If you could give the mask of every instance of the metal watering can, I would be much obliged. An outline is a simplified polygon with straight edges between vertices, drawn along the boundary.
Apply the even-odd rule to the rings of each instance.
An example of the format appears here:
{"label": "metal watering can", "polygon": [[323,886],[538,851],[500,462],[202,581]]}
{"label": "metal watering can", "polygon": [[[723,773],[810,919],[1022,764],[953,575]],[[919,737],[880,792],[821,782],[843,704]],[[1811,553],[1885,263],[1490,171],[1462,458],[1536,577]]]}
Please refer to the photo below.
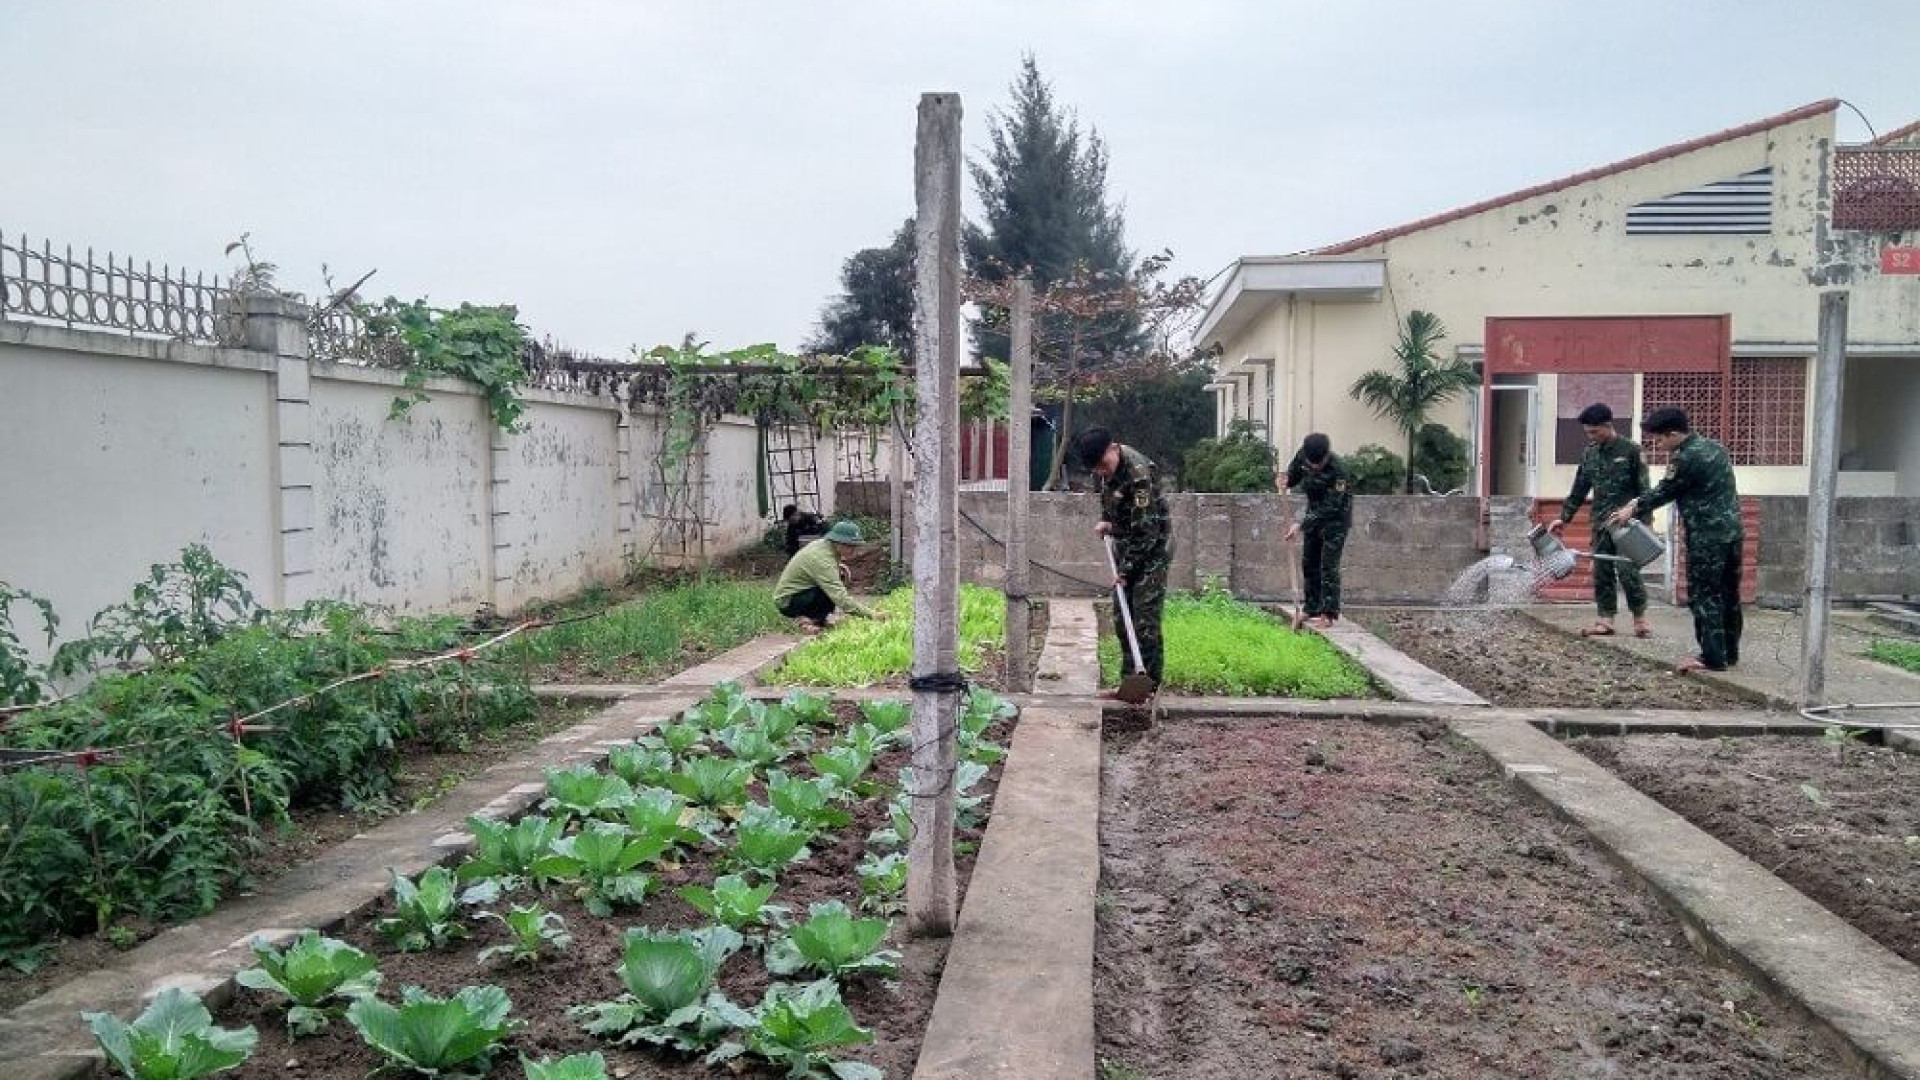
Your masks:
{"label": "metal watering can", "polygon": [[1641,567],[1645,567],[1661,557],[1665,551],[1664,544],[1647,524],[1637,519],[1630,519],[1625,525],[1608,526],[1609,534],[1619,555]]}
{"label": "metal watering can", "polygon": [[1550,531],[1545,524],[1536,524],[1527,534],[1527,538],[1533,549],[1539,566],[1554,579],[1563,579],[1571,574],[1576,564],[1575,553],[1564,545],[1559,538]]}

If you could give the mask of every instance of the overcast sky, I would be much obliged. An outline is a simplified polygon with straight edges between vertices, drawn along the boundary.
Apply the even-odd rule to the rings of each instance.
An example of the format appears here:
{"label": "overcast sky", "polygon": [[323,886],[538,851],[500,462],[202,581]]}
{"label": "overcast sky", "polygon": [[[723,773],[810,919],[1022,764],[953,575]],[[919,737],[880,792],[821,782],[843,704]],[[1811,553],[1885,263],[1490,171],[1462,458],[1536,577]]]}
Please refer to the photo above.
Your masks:
{"label": "overcast sky", "polygon": [[[950,89],[963,95],[969,152],[976,152],[1025,50],[1036,53],[1058,96],[1110,142],[1112,192],[1125,202],[1131,243],[1140,250],[1175,249],[1181,270],[1209,276],[1237,255],[1296,252],[1833,96],[1853,101],[1881,132],[1920,118],[1920,3],[1915,0],[1496,0],[1178,0],[1174,2],[667,0],[0,0],[5,120],[0,123],[0,229],[220,271],[224,242],[249,229],[258,253],[283,265],[283,285],[317,291],[323,262],[345,281],[376,267],[375,295],[517,303],[535,331],[608,356],[697,332],[717,345],[801,344],[851,250],[884,243],[912,207],[911,150],[918,93]],[[1866,127],[1843,111],[1842,138],[1864,138]]]}

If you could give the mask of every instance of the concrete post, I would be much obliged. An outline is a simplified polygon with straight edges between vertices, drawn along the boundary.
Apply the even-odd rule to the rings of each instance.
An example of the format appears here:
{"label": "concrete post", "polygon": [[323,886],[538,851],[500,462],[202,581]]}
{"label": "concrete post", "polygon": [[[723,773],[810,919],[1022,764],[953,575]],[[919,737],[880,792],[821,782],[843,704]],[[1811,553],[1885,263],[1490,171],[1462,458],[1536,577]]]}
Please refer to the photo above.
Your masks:
{"label": "concrete post", "polygon": [[1022,277],[1015,280],[1012,306],[1008,417],[1009,431],[1006,542],[1005,546],[1006,650],[1008,688],[1019,693],[1032,692],[1028,640],[1030,628],[1030,566],[1028,553],[1029,473],[1031,450],[1031,361],[1032,287],[1029,279]]}
{"label": "concrete post", "polygon": [[[961,189],[961,102],[955,93],[927,93],[920,100],[915,161],[916,223],[915,307],[917,416],[914,432],[915,475],[914,654],[911,672],[915,682],[958,675],[957,545],[958,481],[959,220]],[[951,934],[957,914],[957,884],[954,861],[954,780],[957,770],[957,688],[942,685],[912,692],[913,774],[907,896],[909,932],[925,937]]]}
{"label": "concrete post", "polygon": [[896,573],[904,563],[904,539],[906,524],[904,519],[905,453],[904,443],[906,432],[901,409],[897,404],[893,410],[892,422],[888,437],[889,485],[889,499],[888,510],[891,529],[889,548],[889,568]]}
{"label": "concrete post", "polygon": [[276,364],[273,380],[277,539],[278,580],[272,593],[275,606],[293,607],[315,598],[314,463],[311,423],[309,346],[306,328],[307,307],[280,295],[254,293],[238,298],[244,309],[244,342],[247,349],[272,355]]}
{"label": "concrete post", "polygon": [[1845,360],[1849,293],[1833,289],[1820,295],[1817,362],[1807,517],[1807,565],[1802,615],[1801,698],[1803,705],[1824,704],[1825,660],[1833,557],[1832,531],[1836,494],[1843,383]]}

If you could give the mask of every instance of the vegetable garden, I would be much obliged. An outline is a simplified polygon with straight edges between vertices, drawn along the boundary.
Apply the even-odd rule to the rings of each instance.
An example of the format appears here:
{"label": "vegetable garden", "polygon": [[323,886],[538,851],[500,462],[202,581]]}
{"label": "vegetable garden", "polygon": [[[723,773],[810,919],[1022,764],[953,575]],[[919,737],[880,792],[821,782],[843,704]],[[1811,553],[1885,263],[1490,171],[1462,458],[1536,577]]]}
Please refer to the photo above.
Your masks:
{"label": "vegetable garden", "polygon": [[[539,811],[510,823],[473,819],[473,853],[461,865],[394,880],[391,895],[333,939],[306,931],[289,943],[255,945],[259,966],[240,975],[244,995],[220,1013],[224,1035],[202,1030],[208,1056],[250,1054],[235,1078],[282,1076],[291,1060],[302,1077],[357,1077],[378,1066],[432,1076],[491,1069],[502,1078],[710,1075],[707,1063],[729,1062],[736,1075],[862,1079],[909,1073],[944,951],[938,942],[898,943],[892,919],[902,899],[910,774],[905,703],[873,700],[856,707],[797,692],[770,706],[724,685],[695,708],[610,756],[607,769],[551,769]],[[961,716],[962,770],[955,782],[963,875],[985,819],[1013,710],[988,693],[975,691]],[[157,1080],[180,1061],[107,1019],[95,1019],[104,1046],[146,1046],[150,1060],[128,1075]],[[206,1023],[193,1000],[162,996],[145,1022],[151,1028],[171,1017]]]}

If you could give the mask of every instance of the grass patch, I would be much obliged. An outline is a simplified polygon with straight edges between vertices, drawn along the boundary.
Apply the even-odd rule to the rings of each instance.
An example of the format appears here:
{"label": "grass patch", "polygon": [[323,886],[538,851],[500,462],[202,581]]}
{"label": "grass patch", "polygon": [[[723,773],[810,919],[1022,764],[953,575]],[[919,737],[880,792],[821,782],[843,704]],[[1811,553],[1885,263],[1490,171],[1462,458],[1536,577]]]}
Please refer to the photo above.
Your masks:
{"label": "grass patch", "polygon": [[1872,659],[1898,667],[1920,675],[1920,643],[1908,642],[1884,639],[1876,639],[1870,645],[1868,654]]}
{"label": "grass patch", "polygon": [[[1370,696],[1371,688],[1367,676],[1329,643],[1315,634],[1294,631],[1272,616],[1221,591],[1207,591],[1199,594],[1173,593],[1168,595],[1161,625],[1166,650],[1164,684],[1167,689],[1192,693],[1243,696],[1281,696],[1319,699]],[[1099,645],[1102,685],[1118,684],[1121,648],[1112,635],[1104,635]]]}
{"label": "grass patch", "polygon": [[[908,672],[913,657],[912,589],[901,588],[885,596],[875,605],[890,616],[886,622],[849,617],[822,635],[792,651],[768,681],[803,686],[842,687],[869,686]],[[1005,643],[1005,599],[998,590],[963,584],[960,588],[960,667],[968,673],[978,672],[983,665],[985,646]]]}
{"label": "grass patch", "polygon": [[[524,665],[537,681],[598,680],[645,683],[682,665],[686,660],[723,651],[763,634],[785,629],[788,622],[775,610],[770,583],[711,578],[668,584],[606,609],[602,617],[541,630],[518,638],[503,647],[506,662]],[[591,597],[584,597],[555,616],[592,610]]]}

